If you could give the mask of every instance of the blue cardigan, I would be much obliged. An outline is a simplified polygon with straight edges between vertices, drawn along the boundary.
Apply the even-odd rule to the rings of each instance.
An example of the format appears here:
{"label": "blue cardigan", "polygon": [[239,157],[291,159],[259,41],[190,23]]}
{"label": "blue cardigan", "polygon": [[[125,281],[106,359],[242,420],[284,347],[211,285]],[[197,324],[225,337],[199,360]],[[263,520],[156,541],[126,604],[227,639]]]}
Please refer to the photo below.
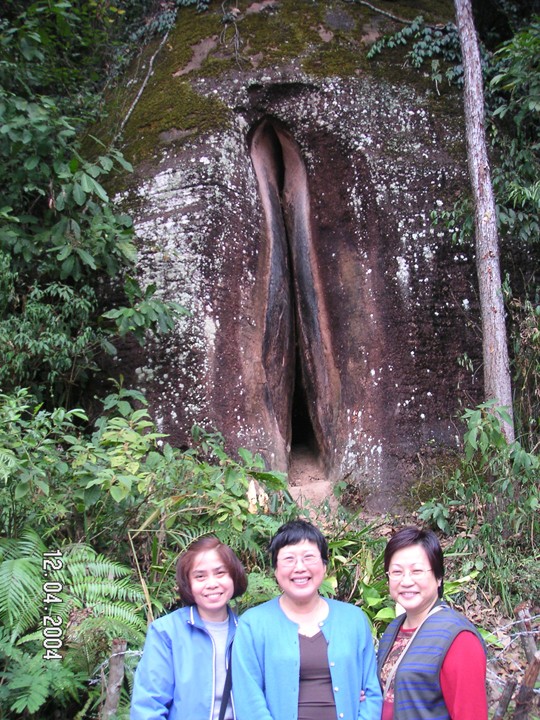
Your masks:
{"label": "blue cardigan", "polygon": [[[211,720],[213,715],[215,678],[214,674],[215,652],[213,640],[204,625],[195,606],[181,608],[154,621],[149,627],[141,659],[136,670],[129,720],[157,720],[161,718],[171,720]],[[227,657],[230,657],[230,648],[237,625],[237,617],[229,610],[229,632],[227,644]]]}
{"label": "blue cardigan", "polygon": [[[288,619],[281,609],[278,597],[245,612],[240,619],[233,647],[232,672],[235,707],[238,720],[298,720],[298,707],[300,655],[297,624]],[[328,657],[338,720],[381,720],[382,696],[376,672],[374,645],[366,617],[361,609],[353,605],[326,598],[330,612],[320,627],[328,643]],[[362,688],[366,695],[366,700],[360,703],[359,699]]]}

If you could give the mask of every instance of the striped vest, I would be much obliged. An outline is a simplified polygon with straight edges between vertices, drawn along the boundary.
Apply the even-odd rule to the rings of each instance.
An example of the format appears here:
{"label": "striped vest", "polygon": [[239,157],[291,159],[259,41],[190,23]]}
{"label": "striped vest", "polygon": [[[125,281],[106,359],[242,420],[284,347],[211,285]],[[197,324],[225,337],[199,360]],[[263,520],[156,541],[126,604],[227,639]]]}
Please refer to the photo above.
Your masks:
{"label": "striped vest", "polygon": [[[442,603],[443,609],[432,615],[425,621],[420,630],[407,647],[394,679],[394,713],[393,720],[451,720],[443,698],[439,677],[442,664],[447,652],[456,636],[463,631],[473,632],[480,640],[485,650],[485,644],[473,624],[459,613]],[[391,622],[380,640],[378,654],[378,669],[379,675],[399,630],[405,619],[404,613]]]}

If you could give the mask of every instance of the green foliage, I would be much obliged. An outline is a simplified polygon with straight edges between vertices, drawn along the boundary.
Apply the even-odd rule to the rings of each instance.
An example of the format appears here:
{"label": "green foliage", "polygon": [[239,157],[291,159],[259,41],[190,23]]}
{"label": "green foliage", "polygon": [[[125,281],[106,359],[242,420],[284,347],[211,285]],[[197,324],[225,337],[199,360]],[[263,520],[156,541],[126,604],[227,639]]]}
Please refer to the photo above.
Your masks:
{"label": "green foliage", "polygon": [[118,30],[126,21],[124,17],[126,10],[131,11],[130,5],[138,5],[126,0],[107,2],[100,0],[85,2],[65,0],[36,0],[32,2],[23,0],[7,0],[3,9],[4,22],[0,48],[0,57],[3,61],[0,67],[2,85],[16,91],[22,87],[44,94],[55,94],[70,98],[70,104],[78,104],[82,110],[97,110],[91,94],[104,83],[103,71],[112,61],[118,43]]}
{"label": "green foliage", "polygon": [[[260,483],[260,502],[275,510],[292,502],[284,491],[284,475],[267,471],[261,458],[245,450],[240,451],[241,462],[232,459],[225,453],[221,436],[194,431],[199,447],[183,452],[165,443],[160,447],[163,435],[157,432],[145,406],[144,396],[137,392],[120,388],[103,400],[103,412],[90,432],[85,414],[80,410],[57,409],[51,412],[33,403],[28,391],[20,391],[15,395],[0,395],[0,518],[7,537],[17,537],[25,525],[29,523],[46,535],[74,536],[81,526],[88,538],[97,537],[104,529],[95,523],[97,518],[107,526],[107,532],[122,535],[142,504],[146,503],[146,523],[151,524],[154,518],[167,514],[167,527],[173,528],[176,522],[189,525],[194,531],[222,526],[234,533],[245,532],[243,540],[248,551],[252,540],[253,510],[262,505],[251,505],[246,495],[251,482]],[[123,512],[118,516],[118,503]]]}
{"label": "green foliage", "polygon": [[[267,565],[266,544],[281,523],[298,515],[298,509],[285,491],[285,478],[282,473],[266,471],[262,458],[244,449],[239,450],[239,460],[232,459],[224,450],[223,439],[219,433],[206,433],[196,426],[193,430],[195,447],[182,453],[165,443],[161,455],[152,454],[152,466],[155,472],[149,491],[140,524],[130,530],[130,538],[141,584],[147,589],[147,613],[150,621],[156,615],[153,598],[157,598],[164,604],[170,605],[174,598],[175,565],[178,554],[197,538],[211,533],[232,547],[242,560],[248,572],[265,572]],[[247,493],[254,490],[258,499],[250,501]]]}
{"label": "green foliage", "polygon": [[17,537],[25,525],[30,524],[44,532],[48,529],[54,532],[68,512],[66,505],[77,491],[75,487],[68,492],[69,466],[61,444],[66,436],[70,437],[77,432],[74,423],[83,416],[79,411],[67,411],[60,409],[50,413],[37,406],[33,407],[26,391],[21,391],[13,395],[0,395],[0,515],[2,534],[8,537]]}
{"label": "green foliage", "polygon": [[[97,373],[97,358],[102,352],[115,353],[114,339],[132,332],[141,343],[148,331],[169,332],[183,308],[157,299],[155,286],[143,290],[129,275],[125,280],[124,295],[128,305],[121,307],[122,292],[117,292],[117,306],[111,306],[103,289],[108,278],[121,285],[121,276],[135,266],[136,255],[131,218],[117,211],[104,187],[114,173],[132,170],[119,151],[110,148],[90,161],[80,155],[80,131],[89,118],[77,102],[67,103],[65,94],[76,85],[80,97],[92,91],[79,85],[80,66],[71,56],[98,63],[95,53],[104,33],[110,32],[109,20],[116,18],[122,9],[110,3],[99,9],[95,3],[37,2],[27,7],[11,1],[12,14],[0,26],[0,185],[3,189],[0,222],[0,382],[4,391],[29,386],[36,397],[54,405],[76,403],[91,375]],[[60,86],[57,73],[68,73]]]}
{"label": "green foliage", "polygon": [[373,539],[374,525],[368,525],[359,530],[346,525],[341,529],[335,528],[329,539],[329,549],[330,559],[328,567],[328,575],[334,586],[334,593],[339,599],[361,606],[368,618],[374,635],[380,635],[387,625],[396,616],[392,601],[389,597],[384,568],[384,560],[383,556],[385,541],[379,538]]}
{"label": "green foliage", "polygon": [[512,299],[509,304],[511,313],[512,325],[511,337],[513,342],[515,401],[514,406],[514,414],[516,423],[521,429],[523,436],[523,444],[530,452],[538,452],[539,445],[540,397],[540,296],[533,303],[527,300],[523,301],[518,298]]}
{"label": "green foliage", "polygon": [[64,708],[85,692],[85,675],[72,670],[66,663],[42,659],[43,649],[38,649],[33,652],[22,650],[10,641],[8,631],[0,626],[0,718],[16,717],[35,718],[44,717],[41,712],[46,704],[50,703],[58,709]]}
{"label": "green foliage", "polygon": [[42,609],[41,600],[41,593],[43,581],[41,561],[42,555],[46,548],[40,538],[34,532],[26,530],[18,540],[4,538],[0,540],[0,623],[10,631],[10,639],[12,643],[31,628],[36,625],[40,617]]}
{"label": "green foliage", "polygon": [[102,318],[114,320],[116,325],[115,332],[121,337],[131,334],[138,340],[140,344],[144,344],[146,334],[149,329],[155,328],[164,335],[173,330],[175,325],[175,320],[178,316],[188,314],[187,310],[178,303],[170,302],[166,303],[155,296],[156,286],[152,283],[143,291],[136,280],[128,276],[125,283],[124,288],[129,303],[127,307],[116,308],[103,313]]}
{"label": "green foliage", "polygon": [[530,25],[514,35],[511,40],[507,41],[496,51],[494,58],[497,63],[496,73],[491,80],[491,87],[507,93],[506,102],[500,104],[493,115],[503,118],[509,113],[520,132],[527,134],[532,133],[536,136],[537,128],[537,121],[540,111],[540,18],[536,17]]}
{"label": "green foliage", "polygon": [[[80,410],[66,410],[59,408],[51,412],[33,404],[27,391],[20,391],[13,396],[0,395],[0,502],[0,519],[5,535],[16,537],[24,525],[30,524],[45,535],[75,536],[76,528],[82,526],[88,537],[97,536],[104,528],[91,526],[94,518],[103,516],[112,522],[108,532],[121,532],[129,518],[129,509],[140,500],[155,476],[155,465],[159,455],[156,450],[160,434],[151,431],[152,424],[145,409],[133,407],[132,402],[145,403],[140,393],[120,389],[118,393],[110,395],[104,400],[104,413],[97,421],[92,434],[85,433],[86,415]],[[122,501],[127,517],[121,518],[118,528],[113,509]]]}
{"label": "green foliage", "polygon": [[517,440],[508,444],[502,431],[502,422],[508,419],[505,411],[488,401],[474,409],[466,410],[462,417],[468,427],[464,437],[464,455],[461,465],[448,480],[443,493],[438,497],[423,504],[418,516],[449,535],[459,536],[453,548],[475,559],[464,563],[463,571],[484,569],[479,579],[488,589],[498,591],[510,613],[514,598],[522,596],[526,586],[532,594],[538,591],[534,578],[527,575],[527,558],[535,558],[540,523],[539,519],[540,489],[538,482],[540,459],[537,455],[527,452]]}
{"label": "green foliage", "polygon": [[540,237],[540,225],[538,219],[540,212],[540,146],[538,142],[538,135],[540,124],[540,24],[537,18],[500,47],[494,54],[489,86],[491,92],[489,109],[492,114],[492,136],[498,160],[494,174],[494,184],[499,202],[499,215],[502,231],[511,238],[516,238],[525,245],[537,245]]}
{"label": "green foliage", "polygon": [[248,573],[248,587],[245,593],[235,601],[235,610],[238,614],[242,614],[247,609],[258,605],[279,595],[280,591],[276,581],[269,571],[264,572],[259,569],[256,569]]}
{"label": "green foliage", "polygon": [[192,527],[212,527],[227,524],[233,531],[243,532],[250,523],[250,505],[247,495],[250,482],[254,480],[262,484],[265,493],[271,492],[268,502],[276,510],[283,497],[282,492],[286,486],[284,473],[266,471],[263,459],[245,449],[239,449],[240,462],[233,459],[225,452],[223,437],[218,433],[208,433],[197,427],[193,427],[193,437],[196,447],[181,453],[168,446],[164,446],[164,455],[168,461],[167,475],[155,497],[155,501],[168,518],[168,525],[181,519]]}
{"label": "green foliage", "polygon": [[132,32],[129,35],[130,42],[139,44],[148,41],[157,35],[164,35],[174,27],[177,17],[179,8],[185,7],[196,6],[197,11],[202,12],[208,9],[211,0],[175,0],[175,3],[163,4],[162,8],[145,18],[145,22],[134,25]]}
{"label": "green foliage", "polygon": [[[141,588],[131,580],[132,569],[96,553],[90,546],[80,543],[65,546],[54,553],[54,571],[45,572],[44,558],[48,548],[33,530],[24,529],[19,539],[0,539],[0,695],[1,705],[17,713],[35,713],[52,702],[57,708],[82,699],[88,692],[83,683],[109,655],[112,638],[124,637],[137,647],[143,642],[146,624],[142,610],[144,596]],[[62,631],[62,648],[47,658],[43,643],[50,625],[45,617]],[[48,586],[56,590],[47,601]],[[45,609],[46,602],[51,603],[49,611]]]}
{"label": "green foliage", "polygon": [[[434,27],[426,25],[422,16],[418,16],[409,24],[391,36],[385,36],[375,42],[368,51],[367,58],[371,59],[378,55],[385,49],[391,49],[401,45],[406,46],[410,44],[411,48],[405,55],[406,61],[414,68],[421,68],[426,61],[435,58],[441,58],[447,65],[446,77],[450,81],[456,80],[461,74],[461,69],[456,66],[460,63],[461,55],[459,40],[456,27],[452,22],[442,27]],[[443,79],[439,72],[439,63],[437,59],[432,65],[433,77],[439,82]]]}
{"label": "green foliage", "polygon": [[32,102],[0,92],[0,160],[0,184],[11,189],[3,195],[5,204],[0,215],[0,283],[5,290],[0,309],[0,381],[5,389],[29,385],[37,397],[51,396],[58,402],[66,402],[75,384],[84,387],[90,373],[97,370],[95,359],[100,351],[115,352],[111,340],[132,331],[141,343],[147,330],[169,332],[182,308],[176,304],[167,304],[155,298],[155,286],[142,290],[133,278],[127,277],[124,290],[129,305],[104,312],[100,323],[98,289],[104,277],[117,278],[125,268],[133,267],[136,257],[131,219],[125,215],[116,213],[100,180],[111,173],[116,166],[129,170],[129,166],[117,151],[112,150],[92,163],[81,159],[73,140],[75,129],[60,115],[52,100],[45,98]]}

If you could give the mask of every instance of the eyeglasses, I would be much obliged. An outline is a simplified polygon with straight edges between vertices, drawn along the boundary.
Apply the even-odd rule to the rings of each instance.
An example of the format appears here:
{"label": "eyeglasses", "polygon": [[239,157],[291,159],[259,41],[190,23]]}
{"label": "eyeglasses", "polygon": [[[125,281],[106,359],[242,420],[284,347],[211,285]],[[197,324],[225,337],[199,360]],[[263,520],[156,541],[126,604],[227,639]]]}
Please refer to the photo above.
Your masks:
{"label": "eyeglasses", "polygon": [[432,569],[414,569],[407,572],[401,569],[393,569],[386,573],[389,579],[393,581],[399,581],[403,579],[407,574],[414,580],[420,580],[424,578],[428,572],[432,572]]}
{"label": "eyeglasses", "polygon": [[321,555],[310,553],[303,555],[295,555],[289,554],[282,556],[278,556],[277,563],[285,567],[294,567],[300,559],[304,565],[309,566],[316,565],[321,559]]}

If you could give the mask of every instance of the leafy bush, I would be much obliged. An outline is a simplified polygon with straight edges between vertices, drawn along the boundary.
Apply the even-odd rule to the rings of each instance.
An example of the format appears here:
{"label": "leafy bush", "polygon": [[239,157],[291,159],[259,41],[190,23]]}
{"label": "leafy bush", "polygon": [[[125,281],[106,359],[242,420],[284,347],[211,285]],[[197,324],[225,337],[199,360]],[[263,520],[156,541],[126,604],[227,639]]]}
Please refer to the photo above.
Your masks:
{"label": "leafy bush", "polygon": [[507,419],[506,412],[489,402],[464,412],[462,418],[468,426],[464,438],[464,455],[461,465],[448,480],[445,488],[440,496],[423,504],[418,515],[421,519],[430,523],[446,534],[458,536],[453,548],[467,557],[463,565],[464,573],[474,569],[483,570],[478,581],[487,588],[499,594],[510,613],[514,599],[530,595],[524,591],[525,586],[534,595],[539,589],[524,570],[527,565],[527,559],[535,556],[540,523],[538,510],[540,505],[540,489],[538,482],[540,459],[537,455],[526,451],[517,440],[508,445],[502,430],[502,421]]}
{"label": "leafy bush", "polygon": [[512,322],[511,337],[513,344],[515,400],[514,405],[514,414],[516,423],[521,430],[524,446],[531,452],[537,452],[540,445],[539,436],[540,410],[540,297],[536,297],[534,302],[514,298],[509,302]]}
{"label": "leafy bush", "polygon": [[[98,370],[97,358],[104,353],[115,353],[114,338],[129,333],[143,343],[146,331],[169,332],[182,308],[176,303],[165,303],[157,298],[155,285],[144,289],[127,273],[135,267],[136,255],[131,218],[115,209],[104,186],[116,172],[131,172],[131,167],[114,147],[105,149],[90,161],[80,153],[80,133],[92,117],[85,109],[100,82],[89,70],[97,67],[108,57],[107,40],[113,32],[110,25],[123,11],[119,5],[40,1],[33,3],[11,1],[0,31],[0,185],[2,192],[0,221],[0,383],[4,391],[29,386],[36,397],[50,406],[80,404],[86,383]],[[113,279],[119,290],[112,294],[103,291]],[[81,72],[89,85],[80,84]],[[78,100],[69,97],[76,90]]]}
{"label": "leafy bush", "polygon": [[142,400],[141,395],[123,390],[105,400],[104,414],[98,419],[93,433],[85,434],[87,416],[79,409],[49,411],[33,403],[28,391],[22,390],[12,396],[0,394],[0,477],[3,482],[0,488],[0,522],[7,537],[17,537],[26,525],[31,525],[46,537],[76,539],[81,532],[89,539],[99,536],[103,529],[95,520],[101,516],[103,523],[111,522],[117,501],[125,500],[124,517],[116,531],[120,533],[129,519],[129,508],[142,497],[138,485],[142,490],[154,471],[146,467],[147,457],[155,447],[160,434],[148,432],[150,422],[145,410],[135,409],[128,400],[135,398]]}

